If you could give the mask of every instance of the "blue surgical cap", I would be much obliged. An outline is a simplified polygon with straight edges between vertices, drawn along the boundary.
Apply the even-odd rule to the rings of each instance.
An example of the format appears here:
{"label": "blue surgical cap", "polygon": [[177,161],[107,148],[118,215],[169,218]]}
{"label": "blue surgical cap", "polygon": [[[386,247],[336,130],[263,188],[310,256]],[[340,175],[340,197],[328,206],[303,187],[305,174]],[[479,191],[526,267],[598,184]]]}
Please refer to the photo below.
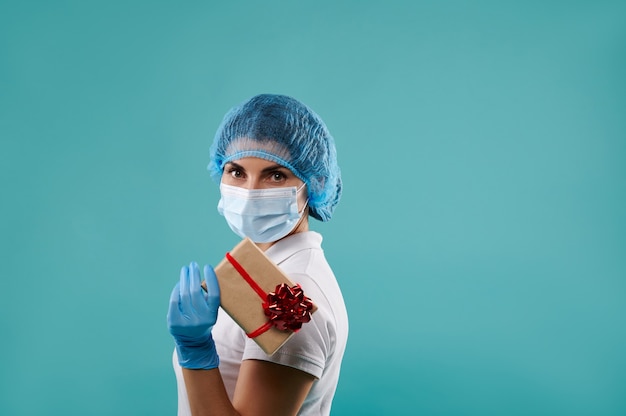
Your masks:
{"label": "blue surgical cap", "polygon": [[307,106],[293,98],[283,95],[263,94],[258,95],[231,109],[225,116],[217,131],[210,149],[210,162],[208,168],[212,178],[219,184],[226,163],[246,157],[257,157],[272,161],[289,169],[307,185],[310,215],[321,221],[329,221],[340,198],[342,190],[341,174],[338,166],[334,140],[321,118]]}

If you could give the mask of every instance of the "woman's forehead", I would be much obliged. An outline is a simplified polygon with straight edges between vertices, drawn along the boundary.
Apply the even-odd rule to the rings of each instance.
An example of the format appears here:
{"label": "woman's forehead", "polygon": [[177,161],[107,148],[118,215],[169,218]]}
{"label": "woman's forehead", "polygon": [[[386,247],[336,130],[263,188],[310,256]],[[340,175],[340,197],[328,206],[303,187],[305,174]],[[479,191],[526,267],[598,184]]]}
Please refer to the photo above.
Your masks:
{"label": "woman's forehead", "polygon": [[[227,148],[223,159],[220,166],[223,171],[227,163],[233,161],[240,164],[246,158],[252,158],[261,159],[263,163],[267,163],[266,167],[273,163],[285,168],[301,180],[302,182],[307,183],[307,178],[294,167],[292,156],[284,145],[272,139],[264,139],[256,140],[244,136],[236,139],[231,142]],[[298,158],[302,155],[294,155]]]}

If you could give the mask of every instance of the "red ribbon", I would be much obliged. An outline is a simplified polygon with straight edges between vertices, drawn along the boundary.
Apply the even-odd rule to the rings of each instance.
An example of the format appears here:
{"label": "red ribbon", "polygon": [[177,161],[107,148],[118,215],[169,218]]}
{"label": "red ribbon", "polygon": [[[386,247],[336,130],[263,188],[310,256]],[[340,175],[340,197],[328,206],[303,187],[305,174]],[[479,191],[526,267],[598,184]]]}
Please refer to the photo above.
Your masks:
{"label": "red ribbon", "polygon": [[273,326],[282,331],[290,330],[296,332],[300,329],[303,323],[308,323],[311,319],[311,312],[313,305],[310,298],[306,297],[302,289],[299,284],[291,287],[285,283],[278,284],[274,292],[266,293],[262,289],[242,266],[228,253],[226,253],[226,259],[232,264],[235,269],[249,285],[263,300],[263,307],[266,315],[270,319],[266,323],[257,329],[247,334],[248,337],[253,338],[267,331]]}

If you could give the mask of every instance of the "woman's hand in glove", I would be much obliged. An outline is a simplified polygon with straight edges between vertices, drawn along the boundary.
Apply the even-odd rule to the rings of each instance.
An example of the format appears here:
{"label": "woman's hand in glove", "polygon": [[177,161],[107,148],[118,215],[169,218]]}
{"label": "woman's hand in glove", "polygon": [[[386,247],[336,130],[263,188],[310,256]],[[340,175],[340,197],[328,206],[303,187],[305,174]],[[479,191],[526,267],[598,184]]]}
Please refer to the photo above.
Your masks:
{"label": "woman's hand in glove", "polygon": [[189,266],[185,266],[181,269],[180,280],[174,288],[171,294],[167,318],[168,328],[175,340],[176,347],[179,363],[183,368],[196,369],[212,369],[218,367],[219,360],[211,334],[211,330],[215,323],[220,302],[220,292],[218,282],[212,267],[208,265],[204,267],[204,273],[207,289],[206,293],[202,290],[200,272],[197,264],[193,262]]}

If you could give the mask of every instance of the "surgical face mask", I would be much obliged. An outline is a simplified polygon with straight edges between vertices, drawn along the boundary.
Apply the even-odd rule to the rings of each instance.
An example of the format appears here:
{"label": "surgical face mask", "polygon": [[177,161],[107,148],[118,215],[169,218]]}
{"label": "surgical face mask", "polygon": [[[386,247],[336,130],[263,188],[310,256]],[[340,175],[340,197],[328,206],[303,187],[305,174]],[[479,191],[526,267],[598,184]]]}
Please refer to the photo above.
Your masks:
{"label": "surgical face mask", "polygon": [[303,188],[304,184],[299,188],[291,187],[249,190],[239,187],[222,184],[220,186],[221,198],[218,204],[218,212],[224,216],[231,229],[242,238],[247,237],[258,243],[264,243],[276,241],[288,235],[298,223],[304,210],[298,211],[297,193]]}

